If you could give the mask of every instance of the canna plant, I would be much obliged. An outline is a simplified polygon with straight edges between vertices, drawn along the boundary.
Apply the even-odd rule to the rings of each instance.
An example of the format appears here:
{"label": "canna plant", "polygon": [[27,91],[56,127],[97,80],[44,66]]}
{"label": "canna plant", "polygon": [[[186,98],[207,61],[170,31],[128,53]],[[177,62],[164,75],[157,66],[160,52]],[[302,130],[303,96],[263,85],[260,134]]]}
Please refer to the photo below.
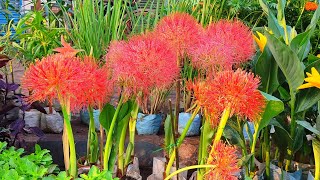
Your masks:
{"label": "canna plant", "polygon": [[[304,127],[313,133],[314,133],[314,136],[312,140],[312,144],[314,156],[315,164],[315,175],[314,179],[320,179],[320,118],[319,114],[320,106],[320,101],[318,101],[318,114],[314,128],[309,122],[305,121],[297,121],[297,125],[298,124]],[[298,89],[302,89],[311,88],[315,87],[319,89],[320,87],[318,83],[319,81],[320,75],[316,68],[312,67],[311,69],[311,73],[306,73],[308,77],[304,79],[307,83],[302,85],[298,87]]]}
{"label": "canna plant", "polygon": [[[263,137],[262,141],[262,160],[266,162],[266,176],[270,179],[270,163],[271,159],[270,152],[271,143],[276,143],[278,154],[276,158],[279,160],[278,166],[282,167],[285,159],[285,171],[291,170],[291,162],[295,154],[302,146],[304,134],[304,129],[297,124],[297,120],[305,119],[305,112],[319,100],[319,93],[313,89],[306,91],[297,91],[297,88],[303,83],[304,75],[304,70],[308,70],[310,62],[306,61],[311,48],[310,43],[310,39],[315,30],[320,14],[319,8],[315,11],[310,23],[304,32],[299,33],[292,27],[286,24],[285,12],[286,0],[279,0],[277,7],[278,10],[276,15],[271,11],[269,6],[264,0],[260,0],[261,7],[267,15],[268,19],[268,27],[264,28],[264,33],[257,32],[258,36],[255,37],[261,53],[258,54],[257,58],[254,62],[254,72],[261,77],[261,85],[259,89],[269,94],[274,95],[285,103],[287,107],[284,112],[288,112],[276,117],[276,121],[269,121],[268,125],[262,130]],[[275,132],[272,136],[270,134],[270,127],[276,123]],[[276,136],[278,138],[269,138]]]}

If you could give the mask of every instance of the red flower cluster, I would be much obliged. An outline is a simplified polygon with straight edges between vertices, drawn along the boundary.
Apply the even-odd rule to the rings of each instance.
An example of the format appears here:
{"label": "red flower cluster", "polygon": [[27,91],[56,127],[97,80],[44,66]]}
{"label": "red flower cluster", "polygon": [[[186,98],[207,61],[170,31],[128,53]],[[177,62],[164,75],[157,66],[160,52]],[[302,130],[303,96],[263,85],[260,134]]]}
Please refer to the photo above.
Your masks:
{"label": "red flower cluster", "polygon": [[233,65],[245,62],[249,60],[253,56],[254,52],[254,46],[253,42],[252,35],[249,28],[239,21],[233,21],[221,20],[216,23],[214,23],[208,26],[205,33],[201,39],[200,43],[198,44],[191,50],[192,54],[192,61],[195,67],[209,71],[219,71],[225,69],[231,70]]}
{"label": "red flower cluster", "polygon": [[150,93],[151,89],[157,88],[161,89],[166,88],[173,83],[179,74],[179,70],[176,63],[176,55],[164,41],[159,38],[154,34],[149,33],[144,35],[138,35],[131,38],[128,42],[122,41],[116,41],[111,43],[106,59],[107,64],[109,65],[113,72],[113,78],[120,83],[120,86],[123,87],[123,93],[127,98],[132,95],[139,96],[142,92],[144,96]]}
{"label": "red flower cluster", "polygon": [[31,65],[26,71],[22,80],[22,87],[33,92],[28,98],[29,102],[49,100],[58,99],[62,105],[68,105],[70,102],[71,110],[77,110],[85,106],[91,105],[92,106],[96,106],[100,105],[108,100],[107,97],[109,97],[112,93],[113,86],[110,80],[110,74],[105,67],[101,68],[95,63],[93,59],[86,57],[84,61],[80,58],[75,56],[77,50],[75,50],[67,43],[63,42],[64,47],[58,49],[60,53],[45,57],[40,61],[36,61],[36,63]]}
{"label": "red flower cluster", "polygon": [[188,55],[188,49],[198,43],[200,37],[203,32],[203,29],[201,25],[197,23],[197,20],[190,15],[186,13],[174,13],[161,19],[157,25],[155,29],[155,33],[167,42],[171,48],[175,50],[178,54],[181,57],[187,53]]}
{"label": "red flower cluster", "polygon": [[86,80],[85,84],[83,85],[82,89],[83,90],[78,92],[80,97],[76,99],[75,104],[79,107],[85,107],[89,106],[101,108],[105,103],[109,101],[112,95],[113,91],[113,81],[111,78],[111,73],[109,68],[105,65],[100,68],[99,66],[92,57],[84,57],[82,64],[83,67],[82,70],[85,77],[81,77]]}
{"label": "red flower cluster", "polygon": [[213,160],[207,163],[214,165],[217,167],[211,169],[206,175],[205,178],[207,180],[237,180],[236,174],[240,172],[240,168],[238,165],[238,158],[236,152],[237,152],[235,147],[228,145],[227,145],[220,141],[214,148],[214,151],[209,156],[213,157]]}
{"label": "red flower cluster", "polygon": [[265,99],[257,89],[259,84],[259,78],[255,78],[252,73],[247,73],[239,69],[236,72],[232,71],[224,71],[217,73],[215,78],[211,80],[204,82],[197,83],[193,86],[194,94],[198,104],[205,109],[210,118],[211,123],[215,128],[219,123],[219,118],[223,111],[226,107],[230,106],[231,110],[231,116],[236,115],[243,118],[247,118],[252,121],[260,120],[259,119],[265,105]]}
{"label": "red flower cluster", "polygon": [[314,2],[308,2],[310,1],[306,2],[305,6],[305,10],[308,11],[314,11],[318,8],[318,4]]}

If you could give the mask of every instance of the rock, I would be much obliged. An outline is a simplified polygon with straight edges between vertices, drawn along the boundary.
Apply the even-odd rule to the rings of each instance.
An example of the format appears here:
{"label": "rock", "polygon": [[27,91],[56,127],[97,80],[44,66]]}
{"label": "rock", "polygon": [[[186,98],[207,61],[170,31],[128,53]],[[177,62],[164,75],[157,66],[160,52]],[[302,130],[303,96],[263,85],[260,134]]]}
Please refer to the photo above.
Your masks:
{"label": "rock", "polygon": [[[200,127],[201,121],[199,114],[197,114],[194,119],[186,135],[187,136],[192,136],[199,135],[200,131]],[[184,113],[179,113],[178,130],[179,134],[183,134],[182,133],[186,125],[192,114],[183,112]]]}
{"label": "rock", "polygon": [[55,100],[53,102],[53,107],[55,110],[56,111],[61,112],[62,111],[61,104],[60,105],[59,101]]}
{"label": "rock", "polygon": [[159,114],[154,114],[146,115],[142,113],[138,113],[138,117],[136,125],[137,133],[140,135],[146,135],[157,134],[159,130],[163,119],[161,115]]}
{"label": "rock", "polygon": [[[25,111],[24,117],[25,123],[25,127],[29,128],[30,127],[40,127],[40,124],[41,112],[39,112],[39,111],[35,109],[32,109],[28,111]],[[23,112],[20,110],[19,114],[19,118],[23,119]]]}
{"label": "rock", "polygon": [[[165,171],[166,167],[166,159],[161,157],[154,157],[153,160],[153,174],[149,176],[147,180],[158,180],[163,179],[163,175]],[[186,171],[182,171],[184,172],[179,173],[179,179],[182,180],[186,180],[188,172]],[[170,171],[170,173],[172,173],[176,171],[176,168],[174,167],[172,167]],[[177,180],[177,177],[175,176],[172,177],[173,180]],[[182,168],[186,166],[180,165],[180,168]]]}
{"label": "rock", "polygon": [[48,114],[45,114],[41,113],[41,118],[40,127],[43,131],[51,133],[61,133],[63,129],[63,119],[61,115],[53,109],[53,110],[52,114],[49,114],[49,108],[47,107],[44,109],[46,110]]}
{"label": "rock", "polygon": [[[85,124],[89,125],[90,120],[88,111],[86,110],[81,110],[80,113],[80,118],[81,122],[83,122]],[[97,131],[99,131],[100,127],[99,117],[100,115],[100,110],[93,110],[93,114],[95,125],[96,132]]]}
{"label": "rock", "polygon": [[142,180],[142,176],[140,175],[139,162],[137,157],[134,157],[133,163],[128,166],[126,176],[129,177],[133,178],[137,180]]}

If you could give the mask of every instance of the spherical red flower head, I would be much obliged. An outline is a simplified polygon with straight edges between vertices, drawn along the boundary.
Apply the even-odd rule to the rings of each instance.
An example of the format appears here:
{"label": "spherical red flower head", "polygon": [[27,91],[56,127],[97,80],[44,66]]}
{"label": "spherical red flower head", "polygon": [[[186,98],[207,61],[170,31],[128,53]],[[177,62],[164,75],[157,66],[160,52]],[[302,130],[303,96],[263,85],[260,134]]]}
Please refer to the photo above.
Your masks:
{"label": "spherical red flower head", "polygon": [[237,180],[236,174],[240,172],[240,167],[238,166],[238,162],[239,160],[237,156],[237,151],[235,147],[228,145],[227,145],[220,141],[214,148],[214,151],[209,156],[213,157],[213,160],[207,163],[214,165],[217,167],[211,169],[205,176],[205,180]]}
{"label": "spherical red flower head", "polygon": [[305,6],[305,10],[308,11],[314,11],[318,8],[318,4],[314,2],[306,2]]}
{"label": "spherical red flower head", "polygon": [[165,17],[160,20],[155,29],[155,33],[167,42],[170,46],[173,49],[177,52],[180,57],[188,53],[187,51],[190,47],[195,45],[199,39],[199,37],[203,31],[203,29],[200,24],[198,24],[196,19],[190,15],[186,13],[174,13],[167,16]]}
{"label": "spherical red flower head", "polygon": [[208,41],[213,41],[219,44],[218,46],[221,53],[227,56],[226,60],[229,62],[225,63],[231,65],[242,63],[248,61],[253,55],[255,51],[252,35],[251,31],[250,31],[249,27],[245,26],[241,21],[235,20],[233,21],[221,20],[216,23],[209,25],[206,31],[208,37]]}
{"label": "spherical red flower head", "polygon": [[86,56],[88,57],[84,57],[84,59],[82,63],[81,62],[83,72],[86,76],[87,77],[83,77],[88,80],[87,82],[83,82],[81,91],[78,92],[81,93],[80,98],[76,99],[75,104],[78,104],[75,106],[85,107],[89,106],[94,107],[102,107],[104,103],[108,102],[110,99],[112,95],[113,91],[113,80],[111,80],[111,74],[109,70],[106,66],[100,67],[96,62],[94,58],[90,57]]}
{"label": "spherical red flower head", "polygon": [[[82,67],[81,62],[79,58],[73,57],[66,57],[60,54],[56,54],[44,58],[40,61],[38,61],[30,66],[26,71],[23,77],[22,82],[22,87],[28,90],[31,90],[32,92],[28,99],[29,102],[39,101],[43,101],[47,99],[52,100],[56,98],[60,100],[60,103],[66,105],[66,101],[78,98],[78,93],[82,87],[83,81],[85,81],[82,69],[78,69]],[[73,107],[74,108],[81,108],[79,107]]]}
{"label": "spherical red flower head", "polygon": [[175,53],[167,46],[165,42],[158,38],[153,34],[148,34],[144,35],[133,36],[127,43],[122,41],[112,43],[107,54],[107,62],[113,71],[113,77],[124,87],[124,92],[127,96],[134,95],[138,95],[139,93],[148,94],[152,89],[157,88],[161,89],[166,88],[171,85],[178,76],[179,70],[177,66]]}
{"label": "spherical red flower head", "polygon": [[213,126],[218,125],[219,121],[219,117],[222,113],[229,105],[231,109],[231,114],[230,116],[234,115],[238,116],[242,118],[247,118],[252,121],[259,120],[265,106],[265,100],[261,93],[258,90],[259,82],[259,78],[255,78],[253,74],[238,69],[236,72],[232,71],[223,71],[218,73],[214,79],[199,83],[195,84],[193,88],[197,103],[205,109],[211,117],[211,121]]}
{"label": "spherical red flower head", "polygon": [[191,59],[192,65],[196,68],[200,70],[204,70],[207,74],[214,74],[217,72],[227,69],[232,69],[232,65],[233,65],[230,59],[233,59],[232,54],[232,48],[229,47],[231,46],[222,46],[221,42],[218,42],[217,39],[213,38],[206,33],[204,33],[201,37],[198,44],[197,44],[189,49],[189,51],[191,55]]}

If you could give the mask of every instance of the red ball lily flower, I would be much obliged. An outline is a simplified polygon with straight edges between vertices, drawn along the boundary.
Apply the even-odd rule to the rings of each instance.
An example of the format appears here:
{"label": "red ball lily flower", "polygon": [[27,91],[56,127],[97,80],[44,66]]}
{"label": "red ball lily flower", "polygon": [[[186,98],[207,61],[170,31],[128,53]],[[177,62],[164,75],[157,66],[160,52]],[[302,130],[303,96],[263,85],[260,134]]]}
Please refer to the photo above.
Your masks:
{"label": "red ball lily flower", "polygon": [[180,57],[186,54],[187,53],[188,55],[188,49],[190,49],[190,47],[195,45],[199,40],[201,33],[203,33],[203,29],[200,24],[198,24],[196,19],[190,15],[186,13],[174,13],[167,16],[165,17],[160,20],[155,29],[155,33],[163,39],[168,43],[170,47],[176,51]]}
{"label": "red ball lily flower", "polygon": [[194,94],[198,104],[206,110],[208,116],[210,116],[212,124],[215,128],[219,122],[219,118],[225,108],[230,107],[231,109],[231,116],[234,115],[238,116],[242,118],[247,118],[252,121],[256,121],[260,119],[262,113],[265,106],[265,100],[261,93],[258,90],[259,82],[259,78],[255,77],[253,73],[248,73],[239,69],[236,71],[224,71],[217,73],[215,78],[211,80],[204,82],[197,83],[193,86]]}
{"label": "red ball lily flower", "polygon": [[141,92],[144,95],[148,95],[152,89],[156,88],[160,89],[164,89],[171,85],[178,76],[179,70],[176,64],[176,57],[174,52],[168,47],[164,41],[159,38],[154,34],[148,34],[144,35],[133,36],[128,42],[120,41],[112,42],[108,50],[106,62],[113,72],[113,78],[120,83],[123,88],[124,95],[128,97],[133,95],[136,96],[141,96]]}
{"label": "red ball lily flower", "polygon": [[318,8],[318,4],[315,2],[308,2],[310,1],[306,2],[305,6],[305,10],[308,11],[314,11]]}
{"label": "red ball lily flower", "polygon": [[220,141],[214,148],[214,151],[208,156],[211,156],[213,161],[207,162],[211,165],[215,165],[216,167],[209,170],[209,172],[205,175],[205,179],[208,180],[219,180],[217,179],[224,180],[237,180],[236,174],[240,172],[240,167],[238,166],[238,162],[239,160],[237,155],[237,151],[235,147],[228,145],[227,145]]}
{"label": "red ball lily flower", "polygon": [[[78,98],[78,92],[83,88],[83,84],[87,81],[83,78],[86,75],[83,73],[82,64],[79,58],[73,57],[67,57],[63,55],[59,54],[55,54],[44,58],[40,61],[36,61],[36,63],[31,65],[26,71],[23,77],[22,82],[22,87],[32,91],[32,94],[28,98],[29,102],[39,101],[43,101],[47,99],[51,100],[55,99],[59,99],[60,103],[64,105],[68,105],[68,102]],[[81,107],[74,107],[73,105],[72,109],[76,109]]]}
{"label": "red ball lily flower", "polygon": [[192,62],[195,67],[201,69],[205,70],[210,73],[214,73],[225,69],[230,70],[232,69],[233,65],[245,62],[249,60],[253,56],[254,52],[254,46],[251,32],[249,28],[239,21],[231,21],[221,20],[216,23],[214,23],[208,26],[205,33],[197,45],[191,48]]}

